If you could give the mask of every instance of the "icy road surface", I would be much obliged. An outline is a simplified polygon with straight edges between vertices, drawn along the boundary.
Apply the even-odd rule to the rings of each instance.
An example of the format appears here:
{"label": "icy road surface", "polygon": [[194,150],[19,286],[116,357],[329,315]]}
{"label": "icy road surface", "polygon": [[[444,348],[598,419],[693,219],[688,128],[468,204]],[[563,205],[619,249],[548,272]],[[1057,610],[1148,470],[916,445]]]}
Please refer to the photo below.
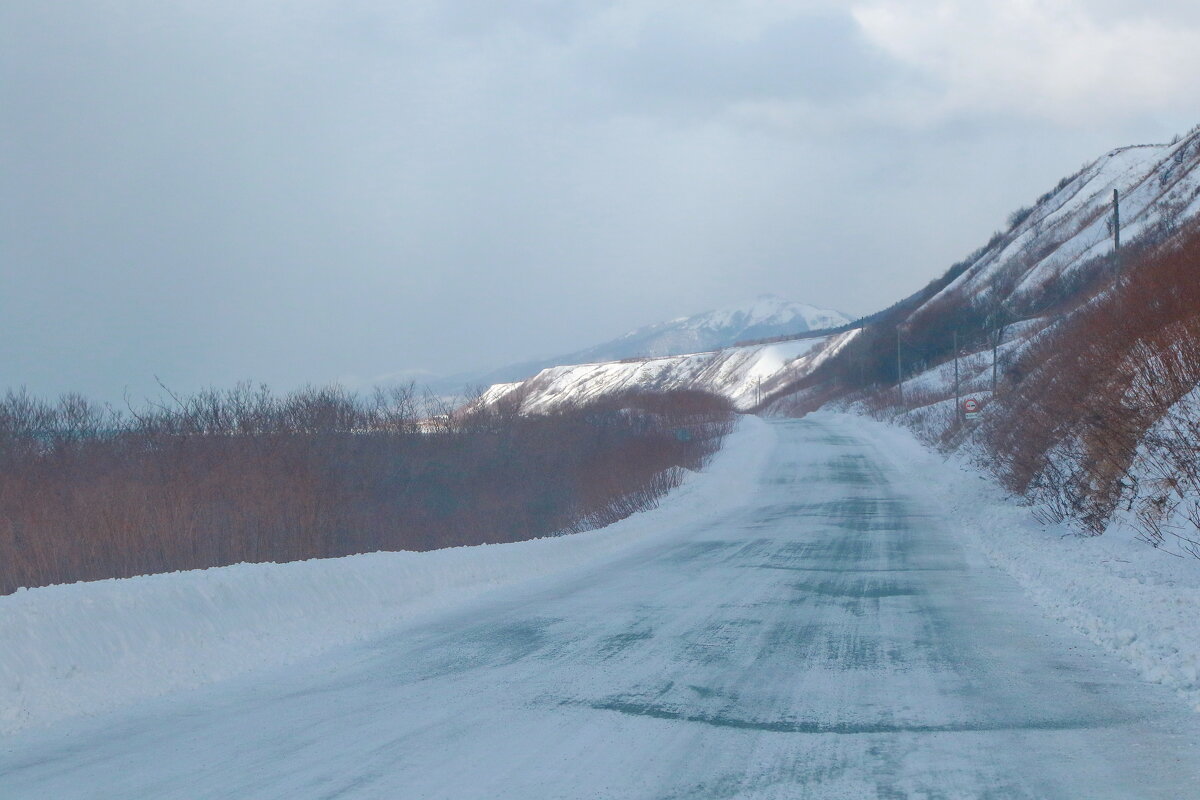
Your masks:
{"label": "icy road surface", "polygon": [[672,531],[642,548],[583,570],[500,590],[366,644],[345,648],[281,671],[257,674],[0,740],[0,797],[24,798],[729,798],[1200,798],[1200,723],[1168,690],[1138,681],[1131,669],[1038,612],[1011,581],[955,542],[955,525],[897,460],[847,417],[773,423],[777,444],[752,501],[730,513]]}

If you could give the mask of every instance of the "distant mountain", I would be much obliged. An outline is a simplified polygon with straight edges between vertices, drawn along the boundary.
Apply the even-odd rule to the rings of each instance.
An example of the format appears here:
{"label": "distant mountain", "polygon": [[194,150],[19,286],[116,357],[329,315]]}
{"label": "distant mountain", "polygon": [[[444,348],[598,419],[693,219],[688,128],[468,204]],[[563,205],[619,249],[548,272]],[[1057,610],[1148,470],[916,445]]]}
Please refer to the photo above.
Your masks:
{"label": "distant mountain", "polygon": [[529,378],[550,367],[612,361],[642,356],[656,357],[704,352],[731,346],[742,341],[792,335],[846,325],[851,319],[839,312],[790,301],[772,294],[764,294],[752,300],[728,307],[640,327],[620,337],[582,350],[555,357],[513,364],[482,375],[455,375],[437,383],[434,388],[449,392],[461,390],[464,385],[487,386]]}
{"label": "distant mountain", "polygon": [[639,328],[611,341],[565,356],[558,363],[576,364],[597,361],[608,361],[639,356],[664,356],[708,351],[730,346],[741,341],[802,333],[845,325],[851,320],[841,313],[787,300],[772,294],[764,294],[753,300],[737,305]]}

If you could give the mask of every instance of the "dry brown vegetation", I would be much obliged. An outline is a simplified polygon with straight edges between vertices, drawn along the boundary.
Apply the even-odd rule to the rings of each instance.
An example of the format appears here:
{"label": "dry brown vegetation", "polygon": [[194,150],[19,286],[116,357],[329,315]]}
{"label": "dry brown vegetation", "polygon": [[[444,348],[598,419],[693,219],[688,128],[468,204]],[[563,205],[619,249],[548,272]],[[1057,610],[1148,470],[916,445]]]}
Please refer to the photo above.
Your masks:
{"label": "dry brown vegetation", "polygon": [[544,416],[521,417],[510,407],[476,407],[465,413],[428,416],[411,387],[359,397],[335,388],[303,390],[283,397],[243,385],[231,391],[212,391],[121,414],[72,394],[50,404],[16,391],[0,400],[0,595],[24,587],[252,562],[285,561],[385,550],[422,550],[490,542],[507,542],[600,526],[650,506],[681,479],[683,468],[698,468],[731,429],[734,413],[726,400],[695,392],[622,396]]}
{"label": "dry brown vegetation", "polygon": [[[1137,512],[1147,538],[1161,544],[1163,532],[1154,522],[1164,520],[1186,495],[1197,496],[1197,417],[1178,402],[1200,383],[1200,230],[1192,229],[1171,241],[1128,258],[1123,275],[1085,306],[1068,315],[1030,347],[1013,366],[998,408],[983,432],[986,445],[999,460],[1001,474],[1009,487],[1038,501],[1052,518],[1077,520],[1087,531],[1101,533],[1114,511],[1124,503]],[[1144,464],[1160,476],[1157,486],[1135,486],[1132,467],[1140,445]]]}

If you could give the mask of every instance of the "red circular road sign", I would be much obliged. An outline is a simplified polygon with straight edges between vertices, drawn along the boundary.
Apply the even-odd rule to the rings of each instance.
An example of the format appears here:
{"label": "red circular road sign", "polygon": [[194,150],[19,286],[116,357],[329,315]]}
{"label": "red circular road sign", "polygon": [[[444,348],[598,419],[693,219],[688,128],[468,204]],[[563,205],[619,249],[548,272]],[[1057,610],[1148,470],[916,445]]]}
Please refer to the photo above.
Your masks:
{"label": "red circular road sign", "polygon": [[963,407],[966,412],[971,413],[979,411],[979,404],[975,399],[969,398],[963,402]]}

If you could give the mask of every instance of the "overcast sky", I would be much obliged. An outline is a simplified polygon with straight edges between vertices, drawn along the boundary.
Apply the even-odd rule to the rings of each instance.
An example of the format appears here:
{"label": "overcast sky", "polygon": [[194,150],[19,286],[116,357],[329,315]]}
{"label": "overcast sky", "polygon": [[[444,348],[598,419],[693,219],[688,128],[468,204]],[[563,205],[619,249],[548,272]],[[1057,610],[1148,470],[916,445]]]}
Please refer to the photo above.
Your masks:
{"label": "overcast sky", "polygon": [[1132,2],[1109,0],[675,0],[470,0],[33,0],[0,3],[0,387],[25,385],[41,395],[76,389],[108,400],[151,393],[155,374],[181,391],[251,379],[283,388],[335,380],[362,383],[411,370],[453,373],[577,349],[643,324],[771,293],[857,315],[888,305],[944,271],[1065,174],[1115,146],[1168,139],[1200,121],[1200,5],[1193,0]]}

